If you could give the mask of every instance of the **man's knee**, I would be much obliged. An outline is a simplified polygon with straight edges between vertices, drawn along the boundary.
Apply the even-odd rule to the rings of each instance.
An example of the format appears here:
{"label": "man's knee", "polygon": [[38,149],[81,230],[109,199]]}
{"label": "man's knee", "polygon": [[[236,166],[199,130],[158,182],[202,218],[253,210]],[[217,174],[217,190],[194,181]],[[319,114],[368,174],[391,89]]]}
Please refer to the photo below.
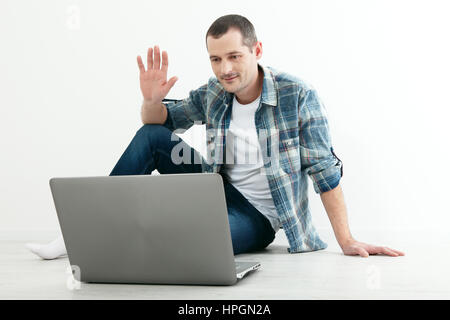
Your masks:
{"label": "man's knee", "polygon": [[163,134],[168,134],[166,133],[171,131],[170,130],[164,126],[160,124],[144,124],[137,132],[137,133],[144,134],[150,134],[154,135]]}
{"label": "man's knee", "polygon": [[172,132],[167,128],[160,124],[144,124],[136,133],[136,137],[146,139],[147,141],[156,142],[161,140],[165,140],[170,139]]}

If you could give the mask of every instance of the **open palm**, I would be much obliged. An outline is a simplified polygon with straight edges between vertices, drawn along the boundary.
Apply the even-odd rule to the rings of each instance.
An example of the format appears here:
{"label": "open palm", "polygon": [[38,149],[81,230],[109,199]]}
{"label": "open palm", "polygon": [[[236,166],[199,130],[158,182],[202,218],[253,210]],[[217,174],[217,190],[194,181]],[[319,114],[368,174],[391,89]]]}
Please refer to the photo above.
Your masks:
{"label": "open palm", "polygon": [[168,59],[168,55],[166,51],[162,51],[162,64],[161,61],[160,50],[158,46],[155,46],[154,49],[149,47],[147,57],[147,69],[146,71],[141,56],[137,57],[138,66],[140,71],[140,86],[144,99],[151,104],[158,104],[163,100],[178,79],[178,78],[174,76],[167,81]]}

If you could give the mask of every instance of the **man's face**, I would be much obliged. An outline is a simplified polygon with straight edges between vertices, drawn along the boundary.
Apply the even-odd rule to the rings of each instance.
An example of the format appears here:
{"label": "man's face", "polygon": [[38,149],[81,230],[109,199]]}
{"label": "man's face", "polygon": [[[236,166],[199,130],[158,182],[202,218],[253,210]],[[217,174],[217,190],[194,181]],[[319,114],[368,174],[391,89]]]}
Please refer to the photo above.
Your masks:
{"label": "man's face", "polygon": [[233,93],[245,92],[249,85],[253,83],[258,74],[257,60],[259,60],[262,54],[262,47],[260,42],[253,46],[253,50],[251,53],[249,48],[242,43],[242,35],[239,30],[230,28],[227,32],[218,39],[208,36],[207,41],[207,46],[212,68],[215,75],[226,91]]}

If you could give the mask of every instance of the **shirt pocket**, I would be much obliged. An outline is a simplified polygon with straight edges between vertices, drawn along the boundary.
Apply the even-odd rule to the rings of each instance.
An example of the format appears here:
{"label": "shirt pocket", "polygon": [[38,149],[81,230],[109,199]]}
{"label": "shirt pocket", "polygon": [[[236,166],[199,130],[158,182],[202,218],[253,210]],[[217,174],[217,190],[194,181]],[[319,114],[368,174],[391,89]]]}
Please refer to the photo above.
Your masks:
{"label": "shirt pocket", "polygon": [[279,155],[280,169],[288,174],[297,173],[301,170],[301,165],[299,145],[299,140],[298,136],[293,138],[289,138],[280,140],[279,147]]}

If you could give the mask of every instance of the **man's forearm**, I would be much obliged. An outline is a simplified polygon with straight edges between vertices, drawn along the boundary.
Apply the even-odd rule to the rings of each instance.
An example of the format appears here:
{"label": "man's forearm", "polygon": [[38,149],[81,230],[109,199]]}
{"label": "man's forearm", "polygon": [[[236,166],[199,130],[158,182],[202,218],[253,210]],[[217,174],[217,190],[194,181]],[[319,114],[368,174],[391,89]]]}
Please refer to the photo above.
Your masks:
{"label": "man's forearm", "polygon": [[353,238],[350,232],[348,222],[347,216],[347,212],[342,189],[339,184],[336,188],[320,194],[322,202],[327,213],[333,228],[335,236],[341,248],[345,243]]}

